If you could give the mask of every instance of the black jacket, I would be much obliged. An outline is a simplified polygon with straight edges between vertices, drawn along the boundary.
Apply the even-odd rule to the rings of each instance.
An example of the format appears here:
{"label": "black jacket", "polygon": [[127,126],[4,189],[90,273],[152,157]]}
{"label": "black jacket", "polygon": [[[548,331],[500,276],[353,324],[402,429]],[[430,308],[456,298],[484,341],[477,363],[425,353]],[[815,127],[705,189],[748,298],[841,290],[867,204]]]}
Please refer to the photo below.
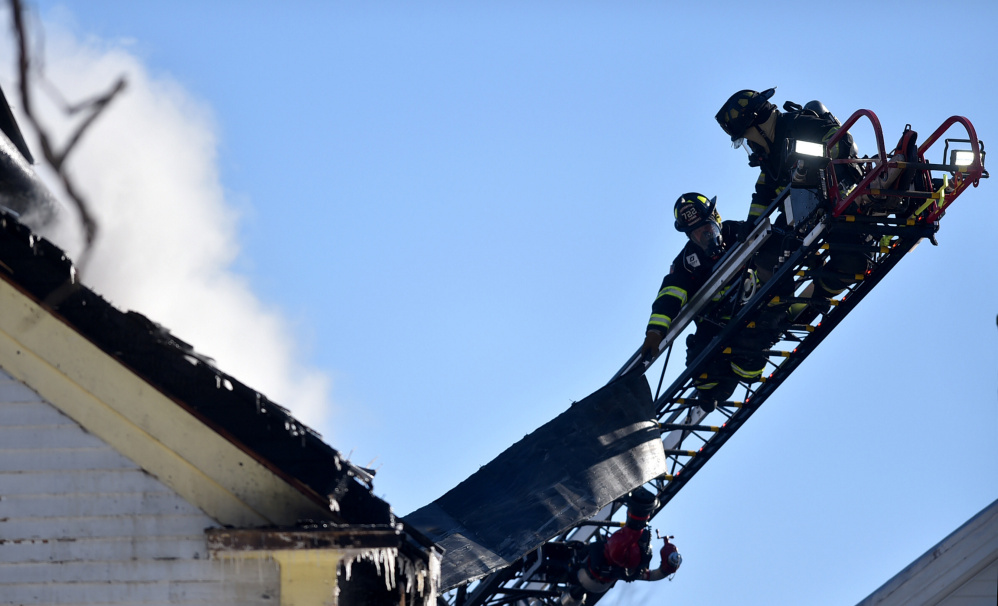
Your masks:
{"label": "black jacket", "polygon": [[[801,140],[816,143],[824,143],[838,131],[839,125],[829,114],[819,118],[814,112],[801,112],[779,113],[776,122],[773,141],[768,154],[761,155],[760,174],[756,184],[749,212],[749,221],[753,222],[791,182],[791,177],[795,162],[788,156],[790,140]],[[846,134],[831,151],[831,156],[835,158],[856,157],[856,150],[851,134]],[[836,169],[839,180],[845,179],[849,169],[845,167]],[[809,175],[814,180],[817,175]]]}
{"label": "black jacket", "polygon": [[[647,329],[666,334],[671,325],[672,321],[687,302],[704,284],[710,277],[718,259],[709,258],[696,244],[688,241],[674,261],[668,274],[664,278],[659,292],[652,306],[652,313]],[[725,251],[736,242],[738,232],[744,222],[738,221],[723,221],[720,229]]]}

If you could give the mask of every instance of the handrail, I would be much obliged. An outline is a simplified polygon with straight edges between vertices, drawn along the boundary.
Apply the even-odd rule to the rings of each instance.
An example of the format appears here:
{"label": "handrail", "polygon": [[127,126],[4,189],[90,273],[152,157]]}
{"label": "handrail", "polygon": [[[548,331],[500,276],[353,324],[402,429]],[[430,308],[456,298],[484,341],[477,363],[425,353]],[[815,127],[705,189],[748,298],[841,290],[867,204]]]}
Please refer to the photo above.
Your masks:
{"label": "handrail", "polygon": [[826,143],[826,149],[829,149],[837,143],[861,117],[866,116],[871,122],[873,126],[877,142],[877,147],[880,158],[886,158],[885,148],[881,125],[879,119],[873,111],[865,109],[859,109],[852,114]]}
{"label": "handrail", "polygon": [[[941,192],[940,201],[935,204],[932,211],[924,218],[929,222],[933,222],[939,219],[949,204],[954,201],[971,183],[977,188],[984,171],[980,142],[975,129],[967,118],[954,115],[942,123],[918,148],[918,155],[920,160],[924,161],[926,151],[952,126],[958,122],[966,129],[974,157],[972,163],[966,167],[966,171],[954,171],[954,177],[953,192]],[[943,162],[947,162],[944,157]]]}
{"label": "handrail", "polygon": [[[848,131],[860,118],[865,116],[871,121],[877,141],[878,157],[871,159],[830,159],[831,164],[841,164],[861,162],[872,162],[874,166],[849,194],[840,198],[837,180],[833,170],[829,176],[832,186],[830,193],[830,199],[835,200],[831,215],[837,217],[843,214],[857,198],[869,192],[871,183],[887,169],[899,165],[887,156],[880,121],[871,110],[861,109],[852,114],[826,143],[826,153],[845,136]],[[969,120],[961,116],[952,116],[941,125],[918,147],[917,158],[906,158],[907,162],[926,164],[925,153],[953,124],[960,123],[967,131],[974,158],[971,164],[964,170],[955,170],[952,191],[941,191],[934,197],[940,200],[931,207],[931,211],[923,216],[924,221],[930,223],[937,221],[948,207],[971,183],[976,187],[984,173],[983,161],[980,143],[975,130]],[[929,169],[938,168],[930,164]]]}
{"label": "handrail", "polygon": [[[867,175],[845,198],[840,200],[832,210],[832,215],[838,218],[845,210],[869,185],[886,167],[889,160],[886,153],[881,123],[873,111],[865,109],[859,109],[852,114],[826,143],[826,153],[840,141],[854,124],[862,117],[867,117],[871,122],[876,139],[878,156],[873,159],[874,168],[869,171]],[[833,170],[830,177],[836,185],[830,193],[830,197],[834,200],[839,199],[837,179]],[[831,159],[832,164],[856,163],[856,159]],[[864,159],[865,162],[871,159]]]}

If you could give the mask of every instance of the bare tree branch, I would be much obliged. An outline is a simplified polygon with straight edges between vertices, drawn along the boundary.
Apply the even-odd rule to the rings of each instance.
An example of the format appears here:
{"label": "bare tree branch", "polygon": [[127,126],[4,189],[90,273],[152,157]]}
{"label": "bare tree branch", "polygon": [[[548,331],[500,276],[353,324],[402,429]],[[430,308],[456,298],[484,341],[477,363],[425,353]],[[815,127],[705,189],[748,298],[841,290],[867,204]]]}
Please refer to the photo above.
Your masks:
{"label": "bare tree branch", "polygon": [[122,77],[104,94],[74,106],[64,103],[64,110],[69,116],[85,109],[90,112],[71,135],[61,151],[56,151],[49,134],[35,115],[31,92],[32,67],[28,50],[27,30],[24,21],[24,7],[21,0],[10,0],[14,27],[18,44],[19,87],[24,114],[38,134],[44,158],[59,177],[66,192],[78,210],[85,237],[85,247],[76,263],[81,274],[91,252],[97,233],[98,226],[90,210],[90,205],[82,195],[66,171],[66,160],[87,130],[110,103],[126,86],[126,79]]}
{"label": "bare tree branch", "polygon": [[[66,144],[63,150],[57,157],[60,167],[74,147],[79,141],[87,128],[91,125],[110,102],[126,85],[126,80],[122,76],[115,84],[109,92],[102,96],[92,101],[87,102],[87,105],[94,110],[86,117]],[[67,108],[67,113],[75,113],[76,109],[72,108]]]}

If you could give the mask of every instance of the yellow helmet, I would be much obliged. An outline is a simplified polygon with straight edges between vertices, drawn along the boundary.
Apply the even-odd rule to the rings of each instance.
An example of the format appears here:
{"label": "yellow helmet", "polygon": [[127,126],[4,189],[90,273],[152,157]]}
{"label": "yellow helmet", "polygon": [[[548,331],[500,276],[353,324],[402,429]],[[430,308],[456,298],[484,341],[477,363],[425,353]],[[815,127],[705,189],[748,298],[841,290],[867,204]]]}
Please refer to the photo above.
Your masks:
{"label": "yellow helmet", "polygon": [[771,111],[777,107],[768,101],[775,92],[775,86],[760,93],[752,90],[743,90],[736,93],[729,98],[715,116],[715,118],[724,132],[728,134],[733,142],[742,138],[749,127],[769,117]]}

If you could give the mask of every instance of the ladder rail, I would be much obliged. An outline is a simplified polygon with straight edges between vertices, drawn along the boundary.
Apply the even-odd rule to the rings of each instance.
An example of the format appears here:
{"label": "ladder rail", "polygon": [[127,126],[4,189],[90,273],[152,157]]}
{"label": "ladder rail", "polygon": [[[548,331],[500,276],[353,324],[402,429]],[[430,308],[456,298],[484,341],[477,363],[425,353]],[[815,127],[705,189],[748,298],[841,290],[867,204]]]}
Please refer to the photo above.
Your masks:
{"label": "ladder rail", "polygon": [[[738,277],[764,243],[776,235],[797,242],[770,279],[730,317],[710,342],[654,400],[655,419],[660,425],[670,471],[645,485],[660,498],[650,516],[655,517],[704,465],[896,265],[925,238],[933,238],[941,215],[961,193],[987,175],[984,169],[983,146],[969,120],[956,115],[945,122],[918,147],[918,158],[909,158],[918,170],[944,170],[954,173],[954,188],[937,195],[940,202],[926,212],[912,216],[864,216],[845,212],[883,171],[903,165],[886,158],[880,121],[871,110],[857,110],[826,144],[826,150],[837,142],[863,117],[872,123],[880,157],[873,159],[832,159],[830,163],[860,163],[865,177],[849,192],[840,192],[833,170],[827,171],[829,201],[823,215],[805,235],[775,228],[770,218],[793,188],[788,187],[772,202],[747,239],[727,253],[708,283],[683,307],[656,353],[643,360],[639,349],[612,378],[611,382],[631,372],[647,372],[660,353],[673,346],[676,338],[711,305],[715,294]],[[795,294],[822,272],[821,265],[839,246],[838,250],[866,252],[873,257],[873,268],[861,275],[812,320],[804,324],[790,322],[780,327],[778,341],[764,354],[772,371],[758,382],[738,381],[745,398],[722,403],[708,414],[686,396],[695,391],[695,381],[714,358],[731,351],[730,343],[742,330],[751,330],[755,319],[775,300],[782,304],[808,302]],[[511,565],[458,590],[450,602],[456,606],[480,606],[557,604],[560,588],[569,580],[544,564],[544,547],[554,543],[585,544],[616,523],[610,521],[624,505],[621,499],[607,505],[591,519],[563,533]],[[970,166],[926,164],[924,154],[948,129],[958,123],[967,130],[974,158]],[[831,243],[829,234],[861,233],[881,241],[868,247]],[[586,604],[594,604],[606,594],[591,595]],[[897,192],[914,198],[924,192]],[[706,421],[716,415],[721,423]],[[684,448],[684,443],[695,439],[696,443]]]}
{"label": "ladder rail", "polygon": [[[755,313],[769,301],[778,284],[796,280],[796,274],[811,255],[820,250],[825,241],[821,238],[795,252],[774,275],[764,288],[739,312],[700,355],[677,377],[656,402],[658,418],[664,427],[663,444],[668,454],[673,472],[650,483],[649,488],[659,497],[659,504],[651,516],[657,515],[770,396],[882,278],[923,238],[934,230],[934,226],[893,226],[894,231],[907,234],[897,237],[893,247],[880,254],[880,265],[848,293],[843,302],[825,315],[812,332],[793,328],[792,338],[801,340],[792,355],[782,359],[779,366],[758,386],[748,389],[749,396],[742,402],[729,402],[717,410],[727,418],[721,426],[700,426],[708,414],[683,400],[682,393],[691,389],[691,381],[705,364],[724,347],[739,325],[749,322]],[[515,578],[519,571],[507,568],[483,580],[460,606],[498,606],[502,604],[557,604],[551,589],[559,583],[543,577],[538,566],[533,566],[538,575]],[[604,526],[583,524],[560,540],[588,542]],[[594,517],[594,521],[607,521],[624,506],[615,501]],[[683,444],[692,437],[700,438],[700,442],[695,449],[683,450]],[[501,587],[511,581],[517,591],[513,592]],[[593,595],[587,603],[594,604],[604,595]],[[731,408],[730,416],[724,413]]]}

